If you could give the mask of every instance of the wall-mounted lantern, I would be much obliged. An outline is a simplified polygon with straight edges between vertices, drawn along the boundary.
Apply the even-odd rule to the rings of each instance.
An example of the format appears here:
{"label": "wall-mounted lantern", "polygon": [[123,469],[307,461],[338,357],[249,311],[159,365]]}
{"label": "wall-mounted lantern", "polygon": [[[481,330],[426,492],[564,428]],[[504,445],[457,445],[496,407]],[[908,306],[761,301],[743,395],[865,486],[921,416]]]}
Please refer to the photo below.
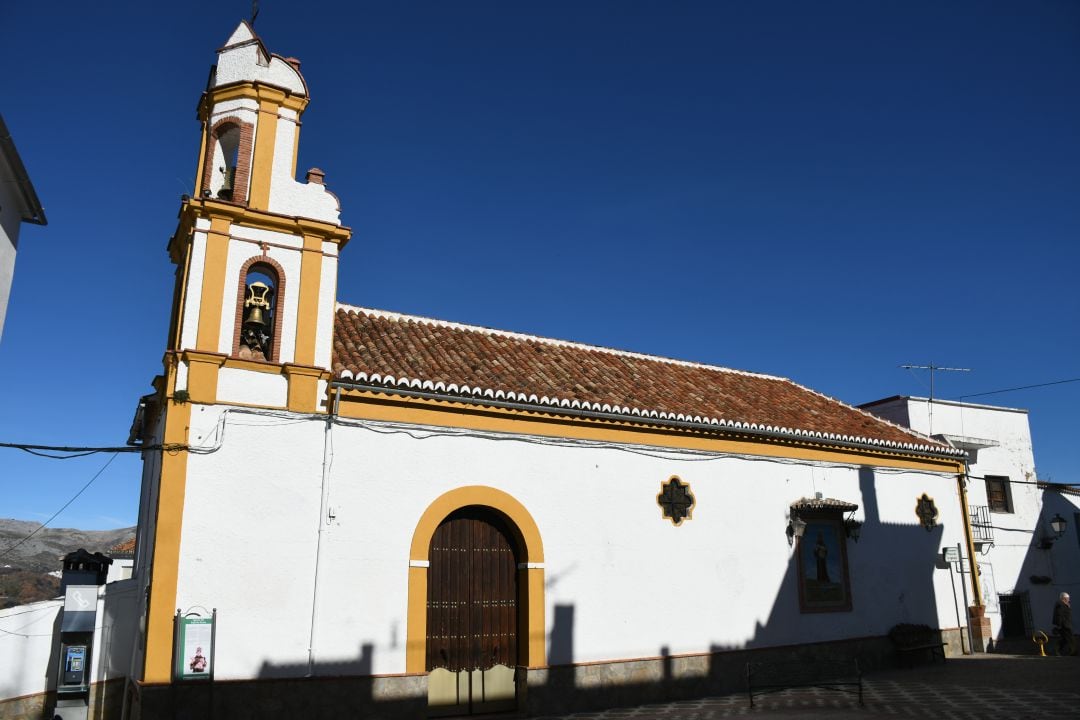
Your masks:
{"label": "wall-mounted lantern", "polygon": [[804,514],[812,519],[831,516],[837,523],[846,512],[847,517],[842,523],[844,532],[847,538],[857,542],[861,533],[862,524],[853,517],[859,506],[842,500],[827,498],[823,498],[819,492],[815,498],[803,498],[791,504],[786,534],[790,546],[803,536],[806,530],[807,524]]}
{"label": "wall-mounted lantern", "polygon": [[1050,532],[1042,537],[1039,542],[1040,549],[1050,549],[1056,540],[1060,539],[1064,535],[1067,525],[1067,521],[1059,514],[1055,514],[1053,518],[1048,522]]}
{"label": "wall-mounted lantern", "polygon": [[802,537],[805,531],[807,523],[793,511],[786,530],[789,546],[793,545],[794,541]]}
{"label": "wall-mounted lantern", "polygon": [[855,520],[853,514],[845,520],[844,525],[846,536],[856,542],[858,542],[861,532],[862,523]]}

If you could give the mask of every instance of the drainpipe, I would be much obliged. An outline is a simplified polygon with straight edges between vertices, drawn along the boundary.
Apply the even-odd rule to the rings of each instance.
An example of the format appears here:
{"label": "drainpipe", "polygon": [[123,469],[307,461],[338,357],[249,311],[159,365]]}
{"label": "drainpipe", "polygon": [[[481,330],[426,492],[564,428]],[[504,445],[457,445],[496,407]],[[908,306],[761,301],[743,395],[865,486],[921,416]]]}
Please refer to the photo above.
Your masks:
{"label": "drainpipe", "polygon": [[[966,490],[969,473],[968,463],[965,457],[962,474],[958,474],[957,479],[968,559],[973,604],[968,609],[968,621],[969,633],[974,634],[973,624],[980,623],[980,629],[979,634],[982,641],[988,639],[982,637],[982,622],[985,616],[977,561]],[[974,653],[976,648],[973,642],[971,648]]]}
{"label": "drainpipe", "polygon": [[322,559],[321,550],[324,534],[327,530],[331,519],[328,514],[329,479],[330,463],[331,433],[340,398],[340,388],[336,388],[332,406],[327,411],[324,433],[324,441],[321,480],[320,507],[313,586],[312,610],[309,639],[307,678],[314,676],[316,629],[318,606],[320,572]]}

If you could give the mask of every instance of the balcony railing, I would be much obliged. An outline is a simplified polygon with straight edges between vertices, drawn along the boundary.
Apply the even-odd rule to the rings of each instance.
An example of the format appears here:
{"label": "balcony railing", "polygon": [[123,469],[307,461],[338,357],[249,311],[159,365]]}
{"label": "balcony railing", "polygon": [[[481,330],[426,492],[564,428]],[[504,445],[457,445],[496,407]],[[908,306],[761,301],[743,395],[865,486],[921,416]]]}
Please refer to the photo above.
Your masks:
{"label": "balcony railing", "polygon": [[994,539],[989,506],[973,505],[970,508],[970,516],[973,538],[975,542],[993,543]]}

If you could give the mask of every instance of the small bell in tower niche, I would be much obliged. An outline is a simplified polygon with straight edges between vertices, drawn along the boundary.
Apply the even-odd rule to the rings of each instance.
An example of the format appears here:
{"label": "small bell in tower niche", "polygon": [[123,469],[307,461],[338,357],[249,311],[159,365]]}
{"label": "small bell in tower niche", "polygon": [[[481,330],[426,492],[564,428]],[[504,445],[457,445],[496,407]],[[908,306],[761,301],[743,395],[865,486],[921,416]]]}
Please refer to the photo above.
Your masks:
{"label": "small bell in tower niche", "polygon": [[240,357],[258,360],[269,360],[272,342],[271,311],[271,300],[274,290],[263,282],[255,281],[247,286],[239,352]]}

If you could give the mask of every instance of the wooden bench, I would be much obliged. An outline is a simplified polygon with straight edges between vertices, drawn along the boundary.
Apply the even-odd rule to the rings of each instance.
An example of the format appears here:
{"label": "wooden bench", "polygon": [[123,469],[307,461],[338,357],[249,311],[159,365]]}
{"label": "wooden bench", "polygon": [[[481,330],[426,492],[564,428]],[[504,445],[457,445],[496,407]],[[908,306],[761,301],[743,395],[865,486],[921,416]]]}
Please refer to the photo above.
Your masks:
{"label": "wooden bench", "polygon": [[946,659],[945,648],[947,644],[941,640],[940,632],[926,625],[919,624],[901,623],[893,627],[888,634],[890,640],[894,646],[902,664],[912,668],[916,659],[925,653],[929,655],[931,662],[938,658],[944,663]]}
{"label": "wooden bench", "polygon": [[754,707],[754,696],[798,688],[818,688],[827,690],[857,694],[859,706],[863,705],[863,695],[862,676],[857,660],[852,659],[847,661],[831,662],[772,663],[748,662],[746,668],[748,691],[750,706]]}

